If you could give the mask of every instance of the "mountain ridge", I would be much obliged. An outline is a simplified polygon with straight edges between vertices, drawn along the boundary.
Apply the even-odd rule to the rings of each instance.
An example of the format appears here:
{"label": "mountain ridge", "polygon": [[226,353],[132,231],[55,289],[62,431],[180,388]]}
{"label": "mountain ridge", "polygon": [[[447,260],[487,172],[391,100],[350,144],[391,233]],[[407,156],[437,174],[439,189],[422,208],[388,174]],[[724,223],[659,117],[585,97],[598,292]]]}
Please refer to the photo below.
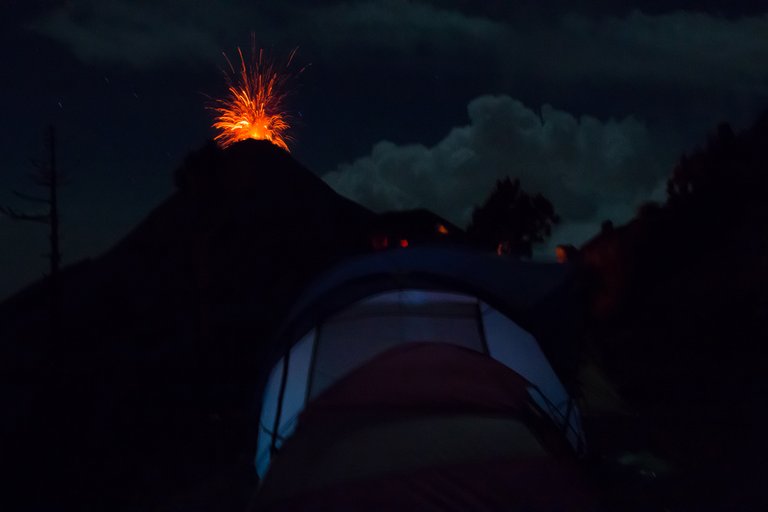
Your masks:
{"label": "mountain ridge", "polygon": [[[49,293],[45,278],[23,289],[0,303],[0,362],[6,382],[1,396],[9,412],[1,450],[7,463],[15,467],[17,482],[9,499],[24,500],[31,509],[56,501],[114,508],[114,496],[123,496],[126,502],[147,503],[194,491],[201,471],[219,475],[234,475],[225,488],[241,484],[248,472],[247,411],[252,405],[261,352],[276,320],[313,276],[343,258],[369,249],[368,230],[376,214],[343,197],[282,150],[265,141],[244,141],[224,150],[210,144],[189,155],[175,173],[177,190],[103,255],[65,267],[58,276],[60,324],[52,335],[49,328]],[[216,499],[223,503],[237,496],[239,487]],[[206,446],[205,453],[194,453],[193,446]]]}

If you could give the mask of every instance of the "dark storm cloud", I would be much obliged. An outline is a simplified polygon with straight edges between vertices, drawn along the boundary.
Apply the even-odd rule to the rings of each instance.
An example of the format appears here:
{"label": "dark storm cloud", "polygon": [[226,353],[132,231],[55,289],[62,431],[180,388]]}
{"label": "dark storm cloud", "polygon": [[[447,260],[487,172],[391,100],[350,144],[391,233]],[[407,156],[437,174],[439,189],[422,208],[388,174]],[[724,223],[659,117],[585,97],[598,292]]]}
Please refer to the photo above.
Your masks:
{"label": "dark storm cloud", "polygon": [[594,19],[578,16],[567,16],[562,19],[558,28],[547,35],[552,43],[546,55],[552,58],[551,77],[570,80],[621,81],[634,83],[640,86],[651,84],[663,84],[671,86],[713,87],[735,91],[766,92],[768,84],[768,67],[754,65],[768,58],[768,16],[762,16],[727,19],[697,12],[676,12],[652,16],[635,11],[625,17]]}
{"label": "dark storm cloud", "polygon": [[542,193],[551,199],[567,225],[587,225],[593,230],[605,218],[626,222],[640,203],[647,200],[657,192],[670,165],[670,155],[659,149],[643,123],[631,117],[620,120],[600,120],[586,116],[577,118],[568,113],[546,105],[537,113],[509,96],[483,96],[472,101],[468,106],[469,124],[453,129],[432,148],[417,144],[400,146],[384,141],[375,144],[370,154],[325,175],[325,180],[339,192],[376,210],[426,207],[460,225],[466,225],[473,207],[488,194],[496,180],[508,175],[520,178],[524,189]]}
{"label": "dark storm cloud", "polygon": [[487,19],[469,17],[457,11],[441,9],[425,3],[398,0],[328,3],[318,6],[313,3],[267,6],[245,2],[218,2],[214,5],[206,3],[163,0],[139,3],[126,0],[79,0],[54,9],[28,25],[32,30],[67,45],[77,57],[86,62],[124,62],[139,68],[165,65],[170,62],[192,62],[196,60],[215,58],[227,43],[245,41],[249,32],[255,32],[259,43],[314,44],[328,50],[351,49],[368,46],[406,49],[425,44],[429,46],[459,45],[497,37],[503,29],[502,25]]}
{"label": "dark storm cloud", "polygon": [[197,2],[172,2],[168,0],[153,2],[133,2],[125,0],[81,0],[69,3],[50,11],[28,25],[30,29],[64,44],[81,60],[87,63],[125,63],[140,68],[166,65],[171,62],[193,62],[201,58],[210,59],[218,55],[220,50],[215,38],[230,14],[227,9],[216,11],[206,9]]}
{"label": "dark storm cloud", "polygon": [[702,12],[718,16],[734,17],[764,14],[766,7],[764,0],[741,0],[737,2],[730,0],[548,0],[544,2],[540,0],[517,0],[513,2],[494,1],[486,2],[479,2],[475,0],[429,0],[432,4],[446,8],[457,9],[467,13],[492,17],[496,19],[539,19],[557,17],[566,12],[591,16],[624,16],[633,11],[638,10],[648,14],[662,14],[675,11],[693,11]]}
{"label": "dark storm cloud", "polygon": [[317,40],[331,46],[342,48],[353,41],[372,46],[411,51],[415,48],[434,47],[441,48],[471,45],[483,45],[492,42],[498,42],[504,38],[506,29],[504,24],[482,17],[467,16],[459,11],[440,8],[426,3],[397,0],[370,0],[353,3],[344,3],[310,9],[305,20],[312,22]]}
{"label": "dark storm cloud", "polygon": [[768,18],[764,15],[725,18],[703,12],[679,11],[649,15],[637,10],[616,16],[582,14],[576,9],[533,22],[516,11],[493,17],[494,10],[476,8],[471,13],[453,6],[402,0],[369,0],[357,2],[279,4],[268,7],[260,3],[220,2],[214,4],[164,0],[140,3],[123,0],[82,0],[51,11],[30,25],[34,30],[69,46],[78,57],[87,62],[123,62],[139,67],[218,59],[220,51],[245,42],[252,30],[260,43],[316,47],[332,66],[339,56],[379,50],[371,66],[405,66],[401,52],[408,52],[414,60],[428,50],[432,68],[470,66],[479,55],[494,68],[503,70],[504,78],[497,88],[507,86],[535,88],[537,83],[559,83],[573,87],[588,87],[593,83],[630,85],[637,87],[693,87],[739,94],[765,95],[768,90],[768,68],[754,64],[768,59]]}

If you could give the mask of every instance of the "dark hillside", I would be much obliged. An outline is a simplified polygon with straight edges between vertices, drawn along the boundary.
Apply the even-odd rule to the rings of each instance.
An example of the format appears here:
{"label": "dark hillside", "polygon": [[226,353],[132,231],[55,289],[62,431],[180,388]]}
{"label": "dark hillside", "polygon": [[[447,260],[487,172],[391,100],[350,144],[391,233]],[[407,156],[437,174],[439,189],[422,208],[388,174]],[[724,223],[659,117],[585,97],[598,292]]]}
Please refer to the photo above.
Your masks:
{"label": "dark hillside", "polygon": [[252,410],[260,350],[280,315],[309,278],[344,256],[367,249],[372,212],[340,196],[288,154],[264,141],[245,141],[223,151],[211,144],[191,155],[176,172],[177,191],[104,256],[65,268],[61,273],[62,328],[51,337],[47,320],[48,293],[44,281],[25,289],[0,305],[0,348],[4,375],[9,379],[4,400],[12,419],[3,426],[3,459],[14,466],[19,483],[8,496],[23,510],[52,504],[59,508],[130,510],[149,504],[209,500],[222,506],[242,500],[251,473],[249,447],[243,444],[248,411]]}
{"label": "dark hillside", "polygon": [[626,399],[641,413],[641,428],[649,446],[676,467],[679,480],[669,487],[670,502],[707,510],[757,510],[755,504],[768,502],[763,483],[768,476],[760,459],[768,450],[763,428],[768,420],[768,353],[764,346],[768,337],[768,179],[768,117],[763,117],[751,129],[736,135],[725,125],[700,149],[682,159],[669,180],[669,198],[663,205],[646,205],[629,225],[607,229],[583,247],[579,256],[596,279],[592,304],[594,336],[605,367]]}

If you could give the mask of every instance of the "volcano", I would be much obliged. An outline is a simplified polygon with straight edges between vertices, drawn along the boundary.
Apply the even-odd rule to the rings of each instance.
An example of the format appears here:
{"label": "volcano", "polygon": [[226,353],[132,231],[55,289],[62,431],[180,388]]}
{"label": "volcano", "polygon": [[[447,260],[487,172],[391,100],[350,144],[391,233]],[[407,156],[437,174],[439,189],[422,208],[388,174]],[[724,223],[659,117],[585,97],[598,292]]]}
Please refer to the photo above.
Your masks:
{"label": "volcano", "polygon": [[11,498],[20,509],[73,504],[80,508],[131,509],[144,505],[211,500],[219,510],[249,494],[251,447],[239,443],[251,406],[264,341],[276,327],[276,321],[311,277],[341,259],[369,248],[368,230],[376,214],[342,197],[283,150],[266,141],[246,140],[223,150],[212,143],[191,154],[175,172],[176,191],[110,251],[100,257],[64,268],[59,277],[60,324],[53,335],[48,327],[48,290],[44,281],[26,288],[0,305],[0,351],[4,373],[11,381],[4,387],[11,420],[4,422],[3,457],[20,479]]}

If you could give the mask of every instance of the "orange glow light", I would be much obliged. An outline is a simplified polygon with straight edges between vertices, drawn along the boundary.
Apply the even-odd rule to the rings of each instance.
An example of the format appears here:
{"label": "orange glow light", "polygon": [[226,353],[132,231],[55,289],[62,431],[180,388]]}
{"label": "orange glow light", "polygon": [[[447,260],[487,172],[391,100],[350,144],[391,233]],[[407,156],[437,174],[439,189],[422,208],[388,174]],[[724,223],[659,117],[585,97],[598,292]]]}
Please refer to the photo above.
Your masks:
{"label": "orange glow light", "polygon": [[449,231],[444,224],[438,224],[437,229],[438,233],[445,235],[449,234]]}
{"label": "orange glow light", "polygon": [[216,114],[212,127],[219,132],[213,139],[223,148],[245,139],[256,139],[267,140],[289,152],[288,144],[291,140],[287,133],[291,126],[285,107],[285,101],[289,91],[288,82],[303,71],[293,74],[288,71],[297,49],[292,50],[284,70],[279,72],[275,65],[265,58],[262,48],[257,52],[254,38],[250,65],[246,64],[242,50],[238,48],[240,59],[240,68],[237,72],[225,53],[224,56],[229,66],[230,73],[226,75],[229,87],[225,98],[216,100],[212,109]]}

